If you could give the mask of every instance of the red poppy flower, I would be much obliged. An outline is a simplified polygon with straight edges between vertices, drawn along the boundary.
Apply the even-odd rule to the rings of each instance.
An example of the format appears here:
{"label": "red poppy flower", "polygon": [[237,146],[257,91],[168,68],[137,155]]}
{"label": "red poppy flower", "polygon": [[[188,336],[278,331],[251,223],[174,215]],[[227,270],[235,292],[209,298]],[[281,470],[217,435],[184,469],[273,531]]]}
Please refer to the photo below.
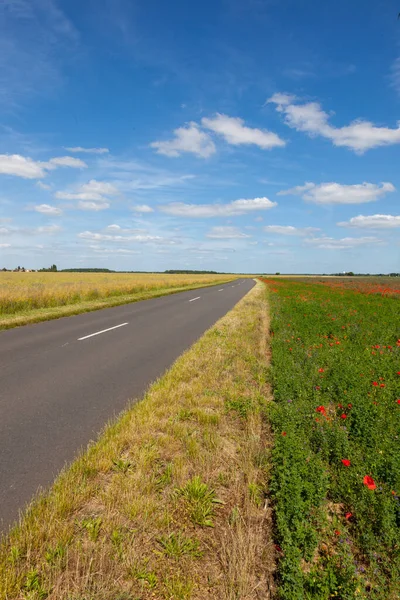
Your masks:
{"label": "red poppy flower", "polygon": [[349,467],[351,465],[351,461],[347,459],[341,459],[341,463],[342,462],[344,466]]}
{"label": "red poppy flower", "polygon": [[353,408],[352,407],[352,403],[349,403],[348,406],[349,409]]}
{"label": "red poppy flower", "polygon": [[397,404],[399,404],[400,406],[400,399],[397,399]]}
{"label": "red poppy flower", "polygon": [[347,419],[347,415],[344,413],[339,417],[342,419]]}
{"label": "red poppy flower", "polygon": [[367,475],[365,475],[363,479],[363,483],[371,490],[375,490],[376,489],[376,485],[374,480],[371,476]]}
{"label": "red poppy flower", "polygon": [[281,435],[284,436],[288,435],[287,434],[286,431],[283,431]]}
{"label": "red poppy flower", "polygon": [[380,386],[382,388],[386,387],[385,386],[385,384],[381,383]]}
{"label": "red poppy flower", "polygon": [[318,371],[319,372],[321,373],[325,371],[324,370],[323,368],[319,368]]}
{"label": "red poppy flower", "polygon": [[340,531],[336,529],[335,532],[334,530],[335,535],[340,536]]}
{"label": "red poppy flower", "polygon": [[397,375],[400,375],[400,371],[399,372],[398,370]]}
{"label": "red poppy flower", "polygon": [[277,551],[278,552],[282,553],[282,550],[280,546],[276,544],[275,543],[275,548]]}
{"label": "red poppy flower", "polygon": [[347,512],[345,515],[345,517],[348,521],[352,516],[352,513],[351,512]]}
{"label": "red poppy flower", "polygon": [[326,410],[324,406],[323,405],[316,407],[316,412],[318,412],[325,416],[326,416]]}
{"label": "red poppy flower", "polygon": [[344,408],[342,404],[338,404],[338,408]]}
{"label": "red poppy flower", "polygon": [[372,383],[373,386],[377,387],[378,386],[378,382],[374,381]]}

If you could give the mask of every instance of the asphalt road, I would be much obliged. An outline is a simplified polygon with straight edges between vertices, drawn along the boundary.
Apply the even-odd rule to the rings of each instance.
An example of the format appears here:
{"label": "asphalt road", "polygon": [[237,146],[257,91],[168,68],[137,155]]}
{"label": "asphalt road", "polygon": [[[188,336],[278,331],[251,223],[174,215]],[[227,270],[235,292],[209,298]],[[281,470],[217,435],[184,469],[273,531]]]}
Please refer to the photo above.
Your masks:
{"label": "asphalt road", "polygon": [[76,456],[78,450],[94,440],[107,421],[126,407],[129,399],[140,398],[150,383],[160,376],[182,352],[195,342],[202,334],[237,303],[255,285],[253,280],[239,279],[233,282],[111,308],[0,332],[0,531],[6,531],[39,488],[49,486],[62,468]]}

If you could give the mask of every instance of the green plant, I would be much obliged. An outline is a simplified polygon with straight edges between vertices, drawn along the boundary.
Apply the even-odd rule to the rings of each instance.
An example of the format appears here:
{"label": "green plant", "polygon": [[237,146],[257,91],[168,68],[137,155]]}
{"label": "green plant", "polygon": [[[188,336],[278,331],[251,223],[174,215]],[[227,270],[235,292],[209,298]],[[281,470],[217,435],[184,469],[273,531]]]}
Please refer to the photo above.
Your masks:
{"label": "green plant", "polygon": [[96,518],[87,518],[82,520],[80,524],[82,528],[86,530],[91,541],[96,542],[99,536],[102,524],[102,520],[101,516]]}
{"label": "green plant", "polygon": [[215,491],[207,486],[198,476],[195,476],[190,480],[181,488],[177,490],[178,494],[182,496],[186,504],[189,516],[194,523],[203,526],[212,527],[215,508],[215,504],[220,504],[223,502],[217,499]]}
{"label": "green plant", "polygon": [[203,555],[199,548],[199,542],[183,535],[180,531],[177,533],[171,533],[166,536],[162,536],[159,541],[164,553],[169,557],[174,558],[178,558],[184,555],[188,555],[197,558]]}
{"label": "green plant", "polygon": [[45,554],[45,558],[47,562],[51,565],[55,564],[62,561],[65,557],[66,553],[66,546],[59,542],[53,547],[48,548]]}
{"label": "green plant", "polygon": [[122,472],[122,473],[126,474],[128,470],[132,467],[132,463],[126,460],[122,459],[117,459],[113,460],[113,469],[116,471]]}
{"label": "green plant", "polygon": [[193,585],[191,581],[183,578],[177,575],[171,577],[167,577],[164,581],[165,588],[168,595],[167,597],[176,600],[187,600],[191,596]]}
{"label": "green plant", "polygon": [[40,576],[38,570],[31,570],[26,575],[24,587],[31,597],[37,598],[41,600],[47,597],[48,593],[42,585]]}

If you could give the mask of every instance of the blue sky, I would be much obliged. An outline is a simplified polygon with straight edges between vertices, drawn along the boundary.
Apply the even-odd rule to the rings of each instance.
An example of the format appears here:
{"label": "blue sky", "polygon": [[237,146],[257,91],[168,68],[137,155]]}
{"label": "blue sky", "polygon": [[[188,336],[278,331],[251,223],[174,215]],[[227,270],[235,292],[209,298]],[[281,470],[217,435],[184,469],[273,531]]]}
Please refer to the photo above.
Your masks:
{"label": "blue sky", "polygon": [[332,5],[315,1],[273,0],[223,0],[198,2],[149,0],[0,0],[0,266],[36,268],[55,263],[60,267],[103,267],[120,270],[208,269],[238,272],[387,272],[400,270],[400,27],[398,2],[339,1]]}

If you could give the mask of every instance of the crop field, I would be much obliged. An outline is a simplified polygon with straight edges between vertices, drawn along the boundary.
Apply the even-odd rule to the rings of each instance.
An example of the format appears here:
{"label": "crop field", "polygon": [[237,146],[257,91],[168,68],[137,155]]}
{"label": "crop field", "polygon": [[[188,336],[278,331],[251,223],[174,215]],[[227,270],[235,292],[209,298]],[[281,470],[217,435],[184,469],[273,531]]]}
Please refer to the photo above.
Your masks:
{"label": "crop field", "polygon": [[67,315],[149,298],[172,292],[225,282],[234,279],[235,275],[171,274],[109,273],[74,273],[52,272],[34,272],[28,273],[0,272],[0,328],[10,327]]}
{"label": "crop field", "polygon": [[347,289],[366,294],[376,294],[384,296],[400,296],[400,277],[391,277],[387,276],[377,277],[372,276],[368,277],[357,276],[335,277],[304,277],[298,276],[295,281],[309,283],[317,283],[333,289]]}
{"label": "crop field", "polygon": [[[369,289],[370,293],[355,293],[351,279],[338,283],[278,279],[264,279],[270,291],[272,367],[271,376],[275,401],[269,411],[275,439],[272,460],[271,494],[274,502],[279,581],[281,597],[287,600],[336,598],[342,600],[354,598],[388,600],[400,597],[400,473],[399,446],[400,424],[400,308],[398,298]],[[356,292],[363,289],[356,283]]]}

